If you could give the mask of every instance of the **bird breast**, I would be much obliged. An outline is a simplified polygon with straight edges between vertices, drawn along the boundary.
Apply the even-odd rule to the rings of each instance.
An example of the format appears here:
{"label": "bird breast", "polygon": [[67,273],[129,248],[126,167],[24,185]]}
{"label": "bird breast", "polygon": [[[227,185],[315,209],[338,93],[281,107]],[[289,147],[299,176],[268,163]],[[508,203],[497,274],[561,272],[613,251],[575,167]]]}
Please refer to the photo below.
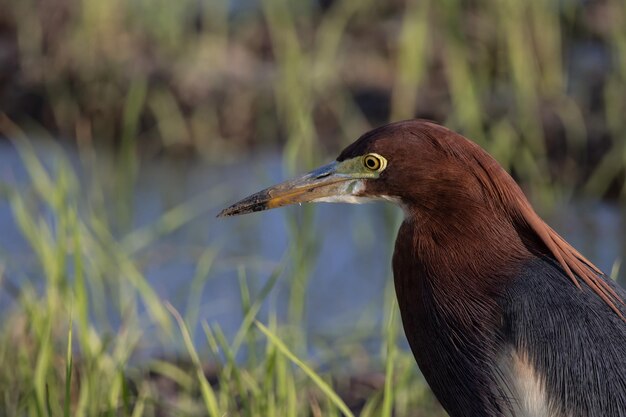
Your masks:
{"label": "bird breast", "polygon": [[541,374],[536,370],[529,359],[527,354],[511,348],[502,358],[500,368],[502,377],[503,391],[511,394],[511,404],[514,412],[511,417],[570,417],[558,411],[555,401],[551,401],[546,387],[545,380]]}

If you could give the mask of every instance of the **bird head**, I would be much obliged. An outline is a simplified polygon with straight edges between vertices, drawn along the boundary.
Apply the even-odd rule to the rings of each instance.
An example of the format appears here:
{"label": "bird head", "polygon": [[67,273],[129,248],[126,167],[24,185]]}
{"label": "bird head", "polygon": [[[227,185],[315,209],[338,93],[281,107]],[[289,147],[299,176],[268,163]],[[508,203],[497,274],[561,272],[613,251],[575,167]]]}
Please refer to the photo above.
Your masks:
{"label": "bird head", "polygon": [[445,146],[446,142],[454,143],[454,139],[461,138],[463,146],[473,146],[477,152],[484,152],[477,146],[446,128],[424,121],[412,120],[390,124],[368,132],[341,152],[336,160],[301,176],[267,188],[248,197],[223,210],[218,216],[232,216],[274,208],[297,203],[314,202],[330,202],[361,203],[376,200],[385,200],[397,203],[407,211],[422,209],[442,210],[450,207],[452,202],[460,206],[461,202],[487,203],[478,180],[471,175],[471,171],[459,161],[466,153],[454,151],[455,147]]}

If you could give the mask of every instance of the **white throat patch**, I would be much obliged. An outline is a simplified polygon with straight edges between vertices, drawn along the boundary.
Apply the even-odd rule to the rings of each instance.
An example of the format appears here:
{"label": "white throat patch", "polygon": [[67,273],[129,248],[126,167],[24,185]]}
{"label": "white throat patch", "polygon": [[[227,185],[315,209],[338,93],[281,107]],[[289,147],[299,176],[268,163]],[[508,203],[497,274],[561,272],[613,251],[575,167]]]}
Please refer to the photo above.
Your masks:
{"label": "white throat patch", "polygon": [[339,195],[323,197],[312,200],[312,202],[346,203],[353,204],[360,204],[376,200],[376,199],[359,195],[365,191],[365,183],[361,180],[355,180],[351,181],[347,181],[343,183],[340,189],[343,195]]}
{"label": "white throat patch", "polygon": [[351,181],[347,181],[341,188],[343,195],[323,197],[312,200],[312,202],[344,203],[355,204],[360,204],[377,201],[386,201],[391,202],[402,208],[406,216],[408,216],[408,211],[400,199],[400,198],[387,195],[371,196],[365,196],[361,195],[365,189],[365,184],[363,180],[355,180]]}

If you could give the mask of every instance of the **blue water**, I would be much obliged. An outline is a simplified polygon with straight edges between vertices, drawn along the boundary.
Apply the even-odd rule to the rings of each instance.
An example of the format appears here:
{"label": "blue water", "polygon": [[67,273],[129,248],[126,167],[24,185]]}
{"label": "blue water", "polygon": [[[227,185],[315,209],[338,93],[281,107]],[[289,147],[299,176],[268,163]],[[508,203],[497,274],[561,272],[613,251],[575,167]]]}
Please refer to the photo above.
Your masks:
{"label": "blue water", "polygon": [[[242,318],[238,270],[242,264],[253,294],[263,285],[289,248],[293,237],[287,222],[302,218],[303,208],[293,207],[224,219],[214,217],[222,208],[239,199],[285,178],[278,154],[260,154],[227,163],[215,164],[199,161],[153,161],[141,167],[133,190],[131,224],[115,233],[120,241],[132,230],[152,224],[164,211],[191,199],[206,201],[206,209],[198,217],[171,233],[165,235],[137,253],[135,260],[161,299],[170,301],[179,311],[185,311],[198,257],[207,248],[216,248],[218,254],[201,295],[200,319],[219,324],[231,337],[241,324]],[[384,202],[365,205],[320,204],[314,208],[313,219],[314,260],[306,293],[306,329],[312,337],[327,337],[350,328],[365,317],[373,323],[381,322],[383,308],[383,292],[391,277],[391,251],[400,212]],[[538,210],[553,227],[608,274],[617,259],[623,259],[626,251],[624,215],[619,206],[608,202],[579,201],[572,204],[561,204],[551,210]],[[30,248],[17,227],[7,197],[0,198],[0,264],[5,270],[5,277],[18,288],[27,280],[37,282],[38,269]],[[0,182],[22,190],[29,182],[20,158],[11,146],[3,143],[0,147]],[[273,309],[285,318],[290,290],[289,274],[282,274],[262,311],[261,317]],[[94,174],[104,182],[110,182],[115,173],[115,166],[106,163]],[[116,200],[121,198],[113,185],[104,197],[109,203],[114,217]],[[0,307],[11,308],[17,302],[5,291],[0,291]],[[66,150],[76,170],[82,171],[77,156]],[[92,175],[83,172],[79,176],[87,187]],[[54,158],[46,148],[39,148],[42,158]],[[86,190],[84,208],[90,207]],[[623,270],[620,274],[622,283],[625,275]],[[107,161],[107,155],[97,157]]]}

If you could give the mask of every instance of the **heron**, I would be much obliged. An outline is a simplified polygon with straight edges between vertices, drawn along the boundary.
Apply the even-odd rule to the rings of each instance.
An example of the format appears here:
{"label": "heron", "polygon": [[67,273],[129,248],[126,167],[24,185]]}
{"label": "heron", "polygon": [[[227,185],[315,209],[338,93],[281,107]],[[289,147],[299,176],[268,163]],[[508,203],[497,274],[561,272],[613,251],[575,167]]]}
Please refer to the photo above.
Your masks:
{"label": "heron", "polygon": [[387,124],[364,134],[340,153],[336,160],[309,173],[258,192],[223,210],[218,216],[233,216],[302,202],[330,202],[361,203],[374,200],[390,201],[403,208],[404,218],[397,235],[392,261],[395,290],[404,330],[415,360],[435,396],[451,417],[591,417],[626,416],[626,292],[540,218],[516,182],[493,157],[469,139],[433,122],[415,119]]}

